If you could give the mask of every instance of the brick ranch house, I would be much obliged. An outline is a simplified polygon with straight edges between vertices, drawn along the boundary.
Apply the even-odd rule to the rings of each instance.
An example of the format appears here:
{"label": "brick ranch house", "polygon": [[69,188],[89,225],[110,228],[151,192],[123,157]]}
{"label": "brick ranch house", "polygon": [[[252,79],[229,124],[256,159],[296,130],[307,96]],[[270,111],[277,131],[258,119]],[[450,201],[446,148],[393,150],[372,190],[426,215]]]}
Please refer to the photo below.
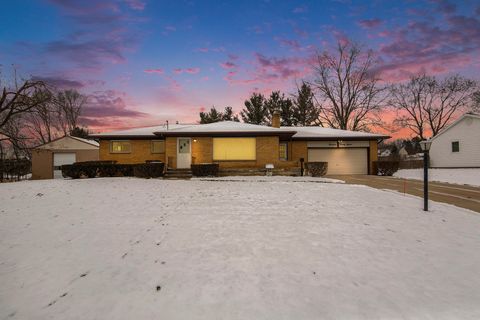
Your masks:
{"label": "brick ranch house", "polygon": [[373,161],[377,160],[377,142],[390,137],[384,135],[319,127],[280,127],[279,117],[274,117],[272,126],[257,125],[228,121],[206,124],[158,126],[95,134],[90,136],[100,143],[99,156],[100,160],[115,160],[119,163],[142,163],[148,160],[160,160],[166,163],[168,167],[174,169],[189,168],[191,164],[208,163],[218,163],[221,171],[262,169],[268,164],[273,164],[276,170],[298,170],[302,157],[305,162],[324,161],[329,163],[327,174],[373,174]]}

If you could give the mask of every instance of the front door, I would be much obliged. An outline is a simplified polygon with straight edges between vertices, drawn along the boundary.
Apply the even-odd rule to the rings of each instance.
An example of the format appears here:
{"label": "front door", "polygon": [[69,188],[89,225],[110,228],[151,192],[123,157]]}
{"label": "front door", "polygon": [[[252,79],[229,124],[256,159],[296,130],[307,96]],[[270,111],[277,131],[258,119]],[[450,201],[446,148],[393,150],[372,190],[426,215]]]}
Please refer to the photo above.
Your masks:
{"label": "front door", "polygon": [[191,138],[177,138],[177,168],[190,168],[191,164]]}

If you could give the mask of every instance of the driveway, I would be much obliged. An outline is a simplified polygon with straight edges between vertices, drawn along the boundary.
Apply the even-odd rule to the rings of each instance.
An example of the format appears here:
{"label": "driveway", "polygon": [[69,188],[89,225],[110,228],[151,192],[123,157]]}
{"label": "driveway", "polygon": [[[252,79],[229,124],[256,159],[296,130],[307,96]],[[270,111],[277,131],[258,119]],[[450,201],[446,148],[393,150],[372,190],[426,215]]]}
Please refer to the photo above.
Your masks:
{"label": "driveway", "polygon": [[[475,187],[463,185],[435,182],[429,182],[429,198],[434,201],[442,202],[469,209],[480,213],[480,187]],[[338,176],[336,175],[327,177],[342,180],[349,184],[358,184],[380,189],[388,189],[421,197],[423,197],[423,181],[396,178],[392,177],[365,175],[346,175]]]}

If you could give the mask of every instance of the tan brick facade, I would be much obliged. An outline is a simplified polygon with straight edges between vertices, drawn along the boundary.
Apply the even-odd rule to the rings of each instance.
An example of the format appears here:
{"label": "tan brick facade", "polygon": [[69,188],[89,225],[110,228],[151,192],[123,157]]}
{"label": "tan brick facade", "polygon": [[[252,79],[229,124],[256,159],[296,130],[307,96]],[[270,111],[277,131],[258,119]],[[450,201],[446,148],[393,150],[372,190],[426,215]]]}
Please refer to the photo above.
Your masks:
{"label": "tan brick facade", "polygon": [[143,163],[147,160],[160,160],[165,162],[165,153],[152,153],[151,140],[128,140],[131,144],[131,153],[112,153],[110,149],[110,144],[111,140],[101,140],[99,152],[100,152],[100,160],[115,160],[119,163],[125,164],[132,163]]}
{"label": "tan brick facade", "polygon": [[[289,168],[300,167],[300,159],[303,158],[305,162],[308,162],[308,154],[307,141],[288,141],[288,161],[283,161],[279,160],[279,137],[275,136],[258,136],[256,139],[256,160],[250,161],[213,161],[213,137],[191,137],[192,141],[191,143],[192,163],[219,163],[221,168],[264,168],[266,164],[272,163],[277,168]],[[120,154],[110,152],[110,140],[100,140],[100,160],[116,160],[120,163],[142,163],[146,160],[160,160],[166,162],[170,168],[176,168],[177,146],[177,137],[167,137],[165,141],[165,154],[151,154],[151,140],[130,140],[132,147],[131,153]],[[369,142],[369,166],[370,172],[373,172],[373,161],[377,161],[377,142],[373,140]]]}
{"label": "tan brick facade", "polygon": [[369,151],[369,174],[376,174],[378,173],[374,172],[374,167],[373,162],[378,160],[378,145],[377,141],[370,141],[369,146],[370,144]]}

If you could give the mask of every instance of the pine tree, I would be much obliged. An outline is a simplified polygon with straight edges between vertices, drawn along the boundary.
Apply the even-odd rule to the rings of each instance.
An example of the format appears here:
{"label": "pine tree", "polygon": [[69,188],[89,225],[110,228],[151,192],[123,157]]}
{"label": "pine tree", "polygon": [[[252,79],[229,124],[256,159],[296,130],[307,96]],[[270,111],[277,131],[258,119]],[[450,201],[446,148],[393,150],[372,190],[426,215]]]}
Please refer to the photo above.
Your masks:
{"label": "pine tree", "polygon": [[243,122],[253,124],[259,124],[257,125],[265,124],[267,117],[267,110],[265,106],[265,99],[263,95],[259,93],[253,93],[249,99],[245,101],[245,108],[240,112]]}
{"label": "pine tree", "polygon": [[69,134],[72,136],[81,138],[88,139],[89,137],[89,132],[88,128],[80,127],[77,126],[71,130]]}
{"label": "pine tree", "polygon": [[281,123],[282,126],[292,126],[293,124],[294,116],[293,118],[294,113],[293,104],[289,98],[285,98],[285,94],[280,94],[280,91],[273,91],[270,96],[268,100],[265,101],[265,106],[267,110],[267,115],[266,124],[271,126],[273,112],[276,110],[280,111]]}
{"label": "pine tree", "polygon": [[314,99],[314,95],[311,87],[307,83],[303,82],[297,93],[296,98],[293,103],[294,107],[293,124],[300,126],[307,126],[318,125],[320,109],[315,106]]}
{"label": "pine tree", "polygon": [[213,105],[209,112],[200,112],[199,117],[200,115],[200,124],[205,124],[217,122],[222,121],[234,121],[239,122],[238,115],[234,114],[233,111],[232,107],[226,106],[223,112],[219,112]]}

